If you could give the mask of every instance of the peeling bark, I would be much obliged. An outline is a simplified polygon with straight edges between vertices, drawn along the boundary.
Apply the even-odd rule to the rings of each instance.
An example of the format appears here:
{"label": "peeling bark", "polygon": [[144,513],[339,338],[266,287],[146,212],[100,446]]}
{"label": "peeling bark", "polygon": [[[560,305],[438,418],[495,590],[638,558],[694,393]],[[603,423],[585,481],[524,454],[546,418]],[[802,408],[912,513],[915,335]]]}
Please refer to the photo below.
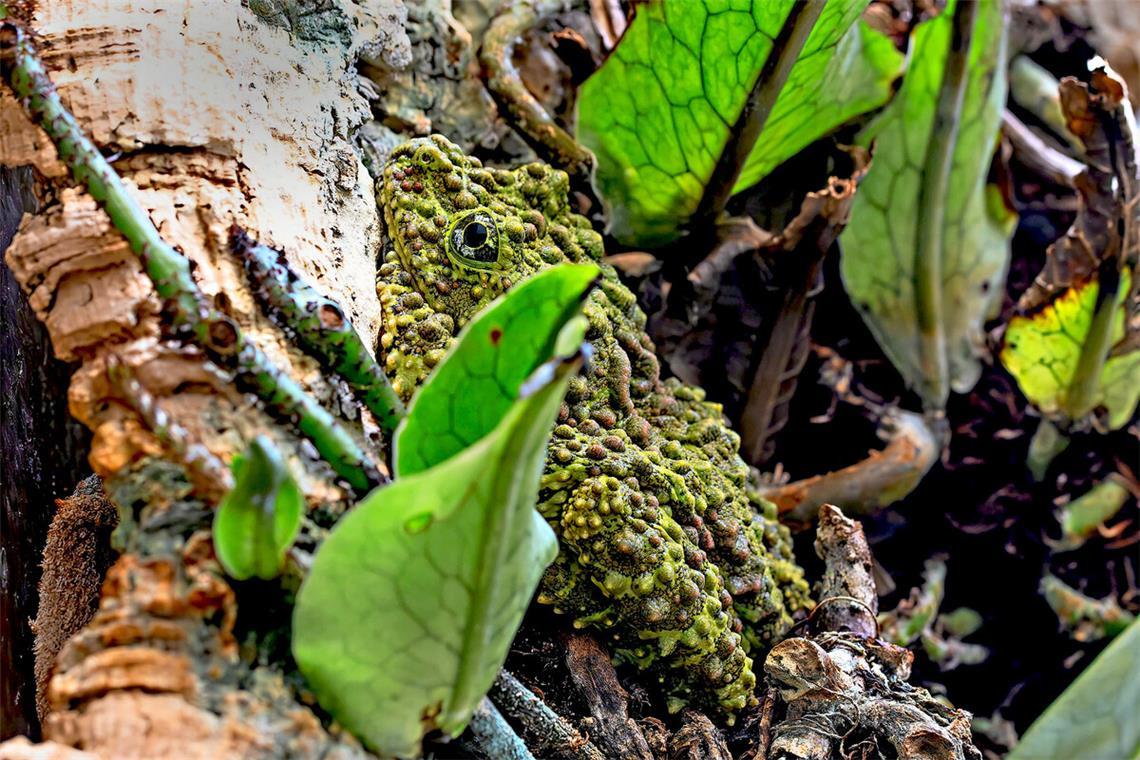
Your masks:
{"label": "peeling bark", "polygon": [[[74,188],[51,143],[4,87],[0,87],[0,166],[31,166],[40,211],[24,217],[5,260],[46,328],[57,357],[79,362],[68,392],[70,411],[95,434],[88,457],[122,516],[115,543],[125,551],[103,580],[97,612],[77,634],[79,619],[60,614],[60,604],[90,616],[91,585],[99,586],[106,563],[89,562],[90,580],[64,590],[49,572],[38,625],[41,675],[55,663],[46,691],[45,745],[5,744],[0,757],[369,757],[354,738],[325,728],[289,675],[241,652],[233,635],[238,601],[215,559],[208,539],[211,505],[190,499],[184,469],[161,458],[175,459],[107,370],[120,366],[185,434],[225,462],[257,434],[268,434],[286,456],[313,508],[335,513],[346,501],[322,464],[234,388],[199,349],[172,342],[162,333],[161,304],[132,251],[88,194]],[[316,363],[293,348],[257,307],[240,263],[228,250],[229,227],[236,223],[287,253],[291,266],[340,303],[368,345],[374,343],[380,314],[372,282],[381,231],[370,178],[352,142],[353,133],[371,114],[357,87],[356,56],[396,62],[409,51],[400,0],[325,3],[311,13],[258,16],[264,5],[231,0],[173,7],[158,0],[66,1],[40,4],[29,21],[61,98],[103,151],[164,237],[190,259],[197,286],[281,367],[350,422],[360,417]],[[90,548],[80,531],[107,530],[109,515],[78,505],[66,514],[72,540]],[[66,553],[67,541],[60,536],[50,554]],[[85,604],[65,598],[67,590],[88,598]],[[247,630],[242,641],[268,646]]]}
{"label": "peeling bark", "polygon": [[[44,4],[32,20],[62,99],[101,146],[123,154],[115,165],[164,235],[193,261],[198,284],[210,298],[225,293],[227,310],[264,350],[325,400],[335,394],[314,363],[289,346],[256,307],[239,264],[228,252],[228,228],[234,222],[289,252],[291,264],[344,303],[349,317],[369,342],[375,338],[380,307],[372,289],[349,286],[372,279],[380,229],[369,176],[349,142],[351,130],[368,118],[367,104],[355,89],[354,54],[369,45],[406,46],[395,2],[364,11],[349,3],[328,6],[326,23],[353,31],[331,39],[299,40],[287,31],[262,22],[237,0],[182,9],[183,18],[152,23],[154,13],[170,14],[162,3],[121,0],[109,11],[78,1]],[[130,430],[127,417],[98,382],[104,373],[98,362],[109,350],[159,360],[159,304],[133,256],[88,195],[65,187],[63,168],[46,136],[28,121],[5,87],[0,96],[0,162],[7,165],[31,164],[41,178],[42,214],[25,219],[6,257],[39,317],[47,325],[57,357],[85,362],[70,388],[73,413],[97,434],[90,461],[100,475],[110,475],[136,456],[153,453],[154,445]],[[201,357],[188,357],[162,374],[169,387],[181,389],[170,410],[175,419],[214,418],[202,441],[225,460],[235,445],[220,434],[248,411],[202,384]]]}

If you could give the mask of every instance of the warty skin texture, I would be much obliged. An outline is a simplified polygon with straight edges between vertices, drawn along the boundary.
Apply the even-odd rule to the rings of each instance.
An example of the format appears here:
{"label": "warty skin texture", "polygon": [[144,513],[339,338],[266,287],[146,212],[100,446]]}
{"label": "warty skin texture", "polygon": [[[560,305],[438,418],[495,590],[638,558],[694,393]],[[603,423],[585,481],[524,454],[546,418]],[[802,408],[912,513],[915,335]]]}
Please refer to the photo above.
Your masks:
{"label": "warty skin texture", "polygon": [[[560,554],[543,579],[537,600],[573,618],[574,626],[607,630],[620,656],[660,674],[675,705],[690,701],[731,712],[751,702],[755,684],[751,656],[788,630],[793,612],[810,606],[806,583],[792,556],[788,531],[777,523],[773,507],[747,495],[748,468],[738,455],[739,437],[726,426],[719,405],[705,401],[703,391],[660,377],[660,367],[634,295],[621,284],[612,268],[603,264],[601,281],[583,305],[593,352],[591,364],[571,383],[550,444],[537,508],[560,537]],[[488,169],[441,136],[413,140],[392,151],[377,192],[390,241],[379,270],[378,289],[384,314],[379,353],[398,393],[407,401],[442,357],[456,333],[477,311],[514,284],[544,268],[563,262],[601,262],[603,241],[584,218],[569,211],[567,174],[538,163],[511,170]]]}

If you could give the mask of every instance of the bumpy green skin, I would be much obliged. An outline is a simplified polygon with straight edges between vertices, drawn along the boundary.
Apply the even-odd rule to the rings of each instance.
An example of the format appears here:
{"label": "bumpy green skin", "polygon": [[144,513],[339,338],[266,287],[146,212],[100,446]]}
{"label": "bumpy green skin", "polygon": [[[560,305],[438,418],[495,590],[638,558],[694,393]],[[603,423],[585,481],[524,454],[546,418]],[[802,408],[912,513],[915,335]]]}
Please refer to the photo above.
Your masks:
{"label": "bumpy green skin", "polygon": [[[545,576],[537,600],[574,617],[574,625],[610,629],[620,655],[661,672],[674,699],[735,710],[753,700],[754,675],[748,651],[787,631],[793,612],[809,605],[806,584],[791,555],[789,535],[777,522],[773,508],[747,495],[748,468],[738,455],[739,437],[725,426],[720,406],[704,401],[704,391],[660,378],[659,365],[634,296],[604,264],[603,280],[584,306],[593,353],[590,367],[571,382],[550,446],[538,506],[560,538],[561,554]],[[559,262],[601,261],[602,240],[584,218],[569,212],[567,174],[538,163],[508,171],[487,169],[444,138],[435,136],[409,142],[392,152],[377,193],[392,243],[380,268],[378,288],[384,312],[380,351],[397,392],[407,399],[444,354],[456,331],[476,312],[516,282]]]}

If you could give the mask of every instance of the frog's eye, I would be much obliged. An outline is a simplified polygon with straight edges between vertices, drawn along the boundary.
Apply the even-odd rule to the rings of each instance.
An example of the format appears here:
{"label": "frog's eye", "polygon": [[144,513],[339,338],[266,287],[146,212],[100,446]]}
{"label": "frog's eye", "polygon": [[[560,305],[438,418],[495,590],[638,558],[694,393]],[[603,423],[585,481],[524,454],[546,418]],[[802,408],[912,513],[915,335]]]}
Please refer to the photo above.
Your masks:
{"label": "frog's eye", "polygon": [[448,239],[449,251],[458,263],[479,268],[489,268],[497,265],[499,253],[499,234],[493,217],[485,211],[476,210],[462,216],[453,225]]}

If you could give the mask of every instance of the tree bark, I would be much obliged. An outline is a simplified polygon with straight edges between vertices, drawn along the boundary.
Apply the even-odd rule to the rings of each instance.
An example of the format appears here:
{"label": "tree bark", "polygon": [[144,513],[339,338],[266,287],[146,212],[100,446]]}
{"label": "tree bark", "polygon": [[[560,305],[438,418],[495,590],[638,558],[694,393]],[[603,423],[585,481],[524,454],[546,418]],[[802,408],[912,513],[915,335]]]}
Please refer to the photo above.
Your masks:
{"label": "tree bark", "polygon": [[[0,262],[0,451],[0,497],[3,503],[3,523],[0,538],[0,644],[0,740],[19,734],[38,735],[32,653],[33,636],[30,621],[36,614],[40,558],[55,499],[66,495],[88,471],[83,455],[90,435],[68,415],[65,398],[70,368],[52,357],[46,330],[39,324],[10,269]],[[6,250],[24,212],[34,210],[31,171],[0,167],[0,255]]]}
{"label": "tree bark", "polygon": [[[200,350],[163,335],[162,306],[136,257],[89,194],[74,185],[44,132],[31,122],[6,86],[0,86],[0,159],[7,197],[13,176],[35,192],[4,203],[4,275],[4,469],[22,476],[4,479],[4,735],[36,731],[30,630],[39,557],[52,498],[67,495],[85,473],[75,464],[82,449],[121,513],[115,545],[124,551],[106,575],[94,620],[62,646],[47,693],[46,739],[101,757],[367,757],[355,739],[325,729],[278,667],[259,667],[240,655],[234,631],[238,597],[222,576],[208,540],[210,507],[190,493],[184,474],[106,370],[124,366],[168,417],[223,462],[259,434],[268,434],[289,462],[312,508],[343,510],[348,496],[304,445],[226,381]],[[373,283],[381,230],[371,182],[352,137],[372,113],[358,83],[354,61],[363,54],[374,64],[398,66],[409,58],[402,2],[247,3],[237,0],[177,4],[159,0],[63,0],[38,4],[28,25],[63,102],[107,157],[166,239],[191,260],[197,286],[285,371],[341,418],[361,447],[372,448],[356,408],[342,401],[341,389],[262,315],[227,241],[232,224],[285,251],[293,268],[342,306],[367,343],[374,344],[380,314]],[[89,445],[63,422],[61,398],[90,432]],[[27,747],[0,746],[0,757],[21,757]]]}

